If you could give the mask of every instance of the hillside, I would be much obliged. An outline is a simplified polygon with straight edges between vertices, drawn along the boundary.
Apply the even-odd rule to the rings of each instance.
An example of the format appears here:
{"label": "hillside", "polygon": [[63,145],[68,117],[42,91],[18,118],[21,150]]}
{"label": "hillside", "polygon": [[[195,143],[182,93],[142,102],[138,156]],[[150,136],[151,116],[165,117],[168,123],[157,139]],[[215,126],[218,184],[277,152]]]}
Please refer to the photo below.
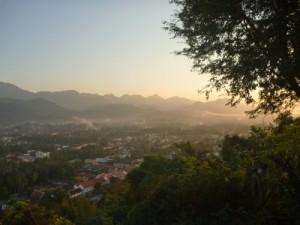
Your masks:
{"label": "hillside", "polygon": [[15,99],[23,100],[27,100],[39,98],[52,102],[62,107],[67,108],[74,110],[86,110],[95,106],[95,105],[112,104],[129,104],[145,108],[155,108],[167,110],[171,109],[175,109],[192,104],[195,102],[184,98],[177,97],[173,97],[168,99],[163,99],[157,95],[146,97],[139,95],[130,95],[126,94],[120,97],[117,97],[111,94],[107,95],[90,94],[86,93],[80,93],[74,90],[61,91],[57,92],[52,92],[44,91],[36,93],[24,90],[12,84],[8,83],[0,82],[0,97],[5,97]]}
{"label": "hillside", "polygon": [[227,99],[222,99],[209,102],[196,102],[183,98],[175,97],[164,99],[157,95],[146,97],[138,95],[125,95],[118,97],[111,95],[102,95],[80,93],[76,91],[46,92],[41,92],[35,93],[23,90],[12,84],[0,82],[0,114],[2,122],[15,122],[27,120],[62,119],[70,120],[74,117],[82,118],[100,122],[119,122],[142,123],[160,123],[203,124],[207,125],[211,124],[230,123],[251,123],[244,112],[250,109],[250,108],[242,104],[237,107],[232,107],[226,106]]}
{"label": "hillside", "polygon": [[37,120],[64,119],[68,119],[72,113],[71,111],[63,108],[53,103],[46,101],[42,99],[24,100],[19,100],[7,98],[0,98],[0,122],[4,124],[11,123],[22,122],[30,120]]}

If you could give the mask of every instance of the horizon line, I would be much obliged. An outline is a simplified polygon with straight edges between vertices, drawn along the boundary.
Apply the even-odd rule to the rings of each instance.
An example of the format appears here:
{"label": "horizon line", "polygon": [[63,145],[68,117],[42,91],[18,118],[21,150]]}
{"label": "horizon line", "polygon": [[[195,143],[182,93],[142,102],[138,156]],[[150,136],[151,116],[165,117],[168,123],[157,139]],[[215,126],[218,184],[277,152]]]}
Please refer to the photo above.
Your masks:
{"label": "horizon line", "polygon": [[163,97],[156,93],[157,94],[147,95],[147,96],[140,94],[132,94],[126,93],[119,95],[118,95],[111,93],[101,94],[99,93],[83,92],[73,89],[68,89],[55,91],[47,90],[34,91],[26,89],[24,89],[21,87],[15,84],[10,82],[0,81],[0,83],[5,84],[11,85],[21,90],[30,92],[34,94],[43,93],[55,93],[72,92],[76,92],[77,94],[81,94],[96,95],[100,97],[108,96],[112,96],[117,98],[121,98],[125,96],[129,96],[132,97],[136,96],[146,98],[156,97],[166,100],[174,98],[178,98],[188,100],[194,102],[209,102],[218,100],[222,100],[226,99],[225,97],[221,98],[211,99],[213,100],[207,99],[205,101],[195,100],[192,99],[187,97],[183,97],[176,95],[169,97]]}

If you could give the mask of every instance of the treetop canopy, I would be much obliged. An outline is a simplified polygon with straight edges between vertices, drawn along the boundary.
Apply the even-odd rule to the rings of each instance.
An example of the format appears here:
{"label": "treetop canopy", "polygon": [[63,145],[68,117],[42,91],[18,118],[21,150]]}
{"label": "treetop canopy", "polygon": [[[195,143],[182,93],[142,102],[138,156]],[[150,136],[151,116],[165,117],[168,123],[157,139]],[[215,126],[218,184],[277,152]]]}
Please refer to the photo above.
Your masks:
{"label": "treetop canopy", "polygon": [[[176,53],[180,55],[184,55],[193,60],[193,68],[200,73],[211,73],[210,83],[203,89],[207,97],[214,90],[225,90],[230,99],[228,104],[236,106],[242,99],[248,104],[256,103],[256,108],[249,114],[253,116],[262,113],[276,113],[293,106],[299,101],[300,93],[300,0],[188,0],[170,0],[179,7],[170,22],[165,22],[166,28],[174,38],[183,38],[187,46]],[[258,93],[258,99],[255,99],[254,91]]]}

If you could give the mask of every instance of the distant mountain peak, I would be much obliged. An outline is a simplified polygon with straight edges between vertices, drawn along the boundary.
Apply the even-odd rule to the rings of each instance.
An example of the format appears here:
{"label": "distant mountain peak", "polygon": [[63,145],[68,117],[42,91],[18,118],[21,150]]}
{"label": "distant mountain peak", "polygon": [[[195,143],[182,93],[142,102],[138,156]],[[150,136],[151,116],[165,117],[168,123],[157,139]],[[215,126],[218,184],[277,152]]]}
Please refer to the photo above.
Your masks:
{"label": "distant mountain peak", "polygon": [[4,82],[0,81],[0,85],[3,86],[1,85],[12,86],[18,88],[18,87],[8,82]]}
{"label": "distant mountain peak", "polygon": [[148,97],[144,97],[140,95],[136,94],[125,94],[120,97],[116,97],[115,95],[111,94],[102,95],[96,94],[81,93],[75,90],[55,91],[57,92],[45,91],[41,91],[36,93],[25,91],[21,89],[16,86],[9,83],[0,82],[0,97],[7,97],[15,99],[26,100],[37,98],[41,98],[48,101],[69,109],[81,110],[85,110],[93,107],[93,106],[109,104],[128,104],[141,107],[161,109],[167,110],[172,109],[176,109],[183,106],[191,105],[193,101],[184,98],[176,97],[165,99],[156,94]]}
{"label": "distant mountain peak", "polygon": [[24,90],[13,84],[6,82],[1,82],[0,80],[0,86],[2,90],[2,88],[9,89],[15,89],[25,91],[27,90]]}
{"label": "distant mountain peak", "polygon": [[60,94],[75,95],[82,94],[80,93],[75,90],[64,90],[62,91],[58,91],[54,92],[48,91],[41,91],[36,93],[39,94],[48,94],[50,93],[53,94],[51,93]]}
{"label": "distant mountain peak", "polygon": [[143,96],[136,94],[131,94],[133,95],[127,94],[122,95],[120,98],[125,98],[132,97],[145,98]]}
{"label": "distant mountain peak", "polygon": [[9,122],[35,120],[43,120],[70,119],[74,116],[102,121],[111,121],[113,120],[134,122],[139,121],[143,123],[146,121],[152,122],[157,121],[164,123],[168,121],[172,123],[175,122],[186,122],[193,123],[201,121],[207,121],[204,123],[218,123],[226,121],[230,123],[233,121],[240,121],[240,119],[245,117],[244,112],[250,108],[246,105],[241,103],[236,107],[225,106],[229,99],[218,99],[213,101],[197,102],[176,96],[165,99],[157,95],[146,97],[139,95],[132,95],[126,94],[118,98],[112,94],[100,95],[96,94],[80,93],[74,90],[61,91],[57,92],[41,92],[35,93],[23,90],[10,83],[0,82],[0,125]]}
{"label": "distant mountain peak", "polygon": [[34,93],[22,89],[13,84],[10,83],[0,82],[0,97],[6,97],[16,99],[24,100],[28,100],[34,98]]}
{"label": "distant mountain peak", "polygon": [[105,97],[117,97],[115,95],[111,94],[105,94],[101,96]]}
{"label": "distant mountain peak", "polygon": [[162,100],[166,100],[164,99],[158,95],[156,94],[154,95],[148,96],[147,99],[153,99]]}

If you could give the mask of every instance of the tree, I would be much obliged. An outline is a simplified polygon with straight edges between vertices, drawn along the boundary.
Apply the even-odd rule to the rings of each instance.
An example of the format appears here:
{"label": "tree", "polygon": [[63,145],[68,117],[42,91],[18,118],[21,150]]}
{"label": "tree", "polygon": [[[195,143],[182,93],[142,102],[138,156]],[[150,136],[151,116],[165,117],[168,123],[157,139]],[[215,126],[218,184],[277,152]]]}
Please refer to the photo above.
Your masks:
{"label": "tree", "polygon": [[68,225],[72,225],[71,221],[65,218],[58,215],[57,214],[54,210],[47,210],[46,208],[24,201],[18,201],[14,203],[14,204],[11,208],[7,210],[1,215],[0,220],[0,224],[15,225]]}
{"label": "tree", "polygon": [[289,113],[284,113],[279,115],[274,124],[268,127],[260,128],[253,127],[249,137],[243,138],[235,136],[231,137],[227,136],[224,141],[221,154],[227,165],[229,165],[233,172],[242,174],[244,178],[244,190],[246,194],[252,198],[252,218],[260,224],[300,224],[300,179],[297,175],[300,171],[300,154],[299,150],[300,146],[299,138],[300,132],[300,122],[299,118],[292,118]]}
{"label": "tree", "polygon": [[[166,28],[174,38],[182,38],[188,46],[177,52],[178,55],[184,55],[193,60],[193,68],[200,73],[207,73],[211,74],[210,82],[204,89],[207,99],[213,90],[224,90],[230,98],[228,104],[234,106],[244,99],[247,104],[257,103],[256,108],[249,113],[254,116],[260,113],[276,113],[293,106],[299,101],[300,95],[300,0],[230,0],[226,1],[218,0],[170,0],[179,7],[179,11],[175,12],[171,22],[165,22]],[[258,90],[258,99],[256,100],[253,92]]]}
{"label": "tree", "polygon": [[95,204],[93,202],[86,198],[82,197],[78,197],[73,199],[72,198],[71,207],[71,208],[74,214],[76,224],[84,224],[91,218],[92,218],[97,215],[97,208]]}

